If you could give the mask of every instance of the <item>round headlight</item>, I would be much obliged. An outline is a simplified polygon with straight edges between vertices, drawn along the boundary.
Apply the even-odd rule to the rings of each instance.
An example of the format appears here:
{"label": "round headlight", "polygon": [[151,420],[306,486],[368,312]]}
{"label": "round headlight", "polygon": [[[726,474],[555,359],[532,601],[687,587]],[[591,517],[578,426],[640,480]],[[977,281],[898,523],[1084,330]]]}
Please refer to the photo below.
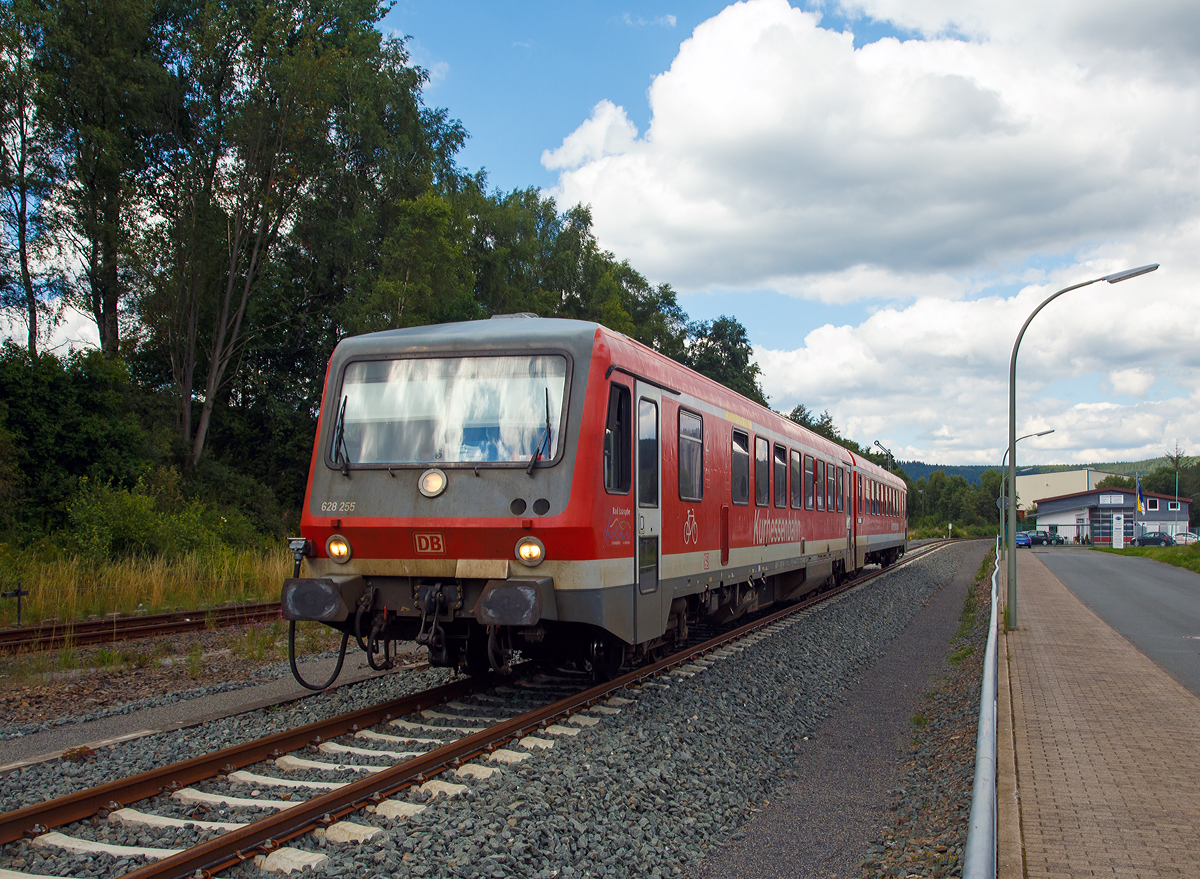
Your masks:
{"label": "round headlight", "polygon": [[326,548],[329,558],[338,563],[345,563],[351,558],[352,552],[351,547],[347,539],[340,535],[333,535],[328,540],[326,544]]}
{"label": "round headlight", "polygon": [[431,498],[440,495],[445,489],[447,485],[447,476],[443,471],[437,468],[431,468],[423,473],[420,478],[418,484],[418,488],[423,495]]}
{"label": "round headlight", "polygon": [[536,538],[527,536],[520,539],[516,545],[515,555],[518,561],[527,566],[534,567],[540,564],[545,556],[545,546]]}

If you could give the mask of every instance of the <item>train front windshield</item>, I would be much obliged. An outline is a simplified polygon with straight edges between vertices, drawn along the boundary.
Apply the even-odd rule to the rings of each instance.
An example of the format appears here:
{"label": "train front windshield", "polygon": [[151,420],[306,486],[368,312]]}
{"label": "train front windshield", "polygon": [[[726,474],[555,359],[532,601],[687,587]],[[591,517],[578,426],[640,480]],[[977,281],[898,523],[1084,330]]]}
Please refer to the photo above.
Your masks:
{"label": "train front windshield", "polygon": [[557,455],[567,370],[566,358],[556,355],[402,359],[352,362],[345,368],[330,459],[351,464],[439,464],[496,462],[529,462],[535,454],[544,461]]}

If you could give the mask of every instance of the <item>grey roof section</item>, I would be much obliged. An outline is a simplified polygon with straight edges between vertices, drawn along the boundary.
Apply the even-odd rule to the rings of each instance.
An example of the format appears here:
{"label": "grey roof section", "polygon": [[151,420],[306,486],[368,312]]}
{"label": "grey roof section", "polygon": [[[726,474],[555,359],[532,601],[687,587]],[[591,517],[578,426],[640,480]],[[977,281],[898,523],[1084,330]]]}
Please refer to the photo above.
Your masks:
{"label": "grey roof section", "polygon": [[560,347],[579,352],[590,351],[599,324],[593,322],[551,318],[495,318],[481,320],[389,330],[346,338],[338,344],[334,357],[339,361],[352,357],[409,353],[461,353],[474,347],[484,350],[528,350]]}

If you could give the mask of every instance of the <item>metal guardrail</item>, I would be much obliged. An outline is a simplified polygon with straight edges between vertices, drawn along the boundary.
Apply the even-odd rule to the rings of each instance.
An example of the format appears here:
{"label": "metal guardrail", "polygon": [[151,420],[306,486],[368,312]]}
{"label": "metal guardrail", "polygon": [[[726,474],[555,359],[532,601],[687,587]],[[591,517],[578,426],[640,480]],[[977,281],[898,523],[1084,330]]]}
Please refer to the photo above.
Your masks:
{"label": "metal guardrail", "polygon": [[998,585],[1000,546],[997,537],[996,550],[996,561],[992,577],[991,608],[988,639],[985,652],[981,693],[975,770],[967,840],[964,848],[963,879],[994,879],[997,874],[997,801],[996,778],[997,756],[997,638],[999,589]]}

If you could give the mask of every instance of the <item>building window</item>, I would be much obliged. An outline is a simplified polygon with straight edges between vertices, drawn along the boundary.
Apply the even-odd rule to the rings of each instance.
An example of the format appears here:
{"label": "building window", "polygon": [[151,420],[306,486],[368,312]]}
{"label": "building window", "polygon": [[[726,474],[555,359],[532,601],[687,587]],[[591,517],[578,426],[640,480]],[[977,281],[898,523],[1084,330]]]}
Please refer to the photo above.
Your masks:
{"label": "building window", "polygon": [[1146,501],[1146,507],[1147,511],[1159,511],[1159,502],[1157,498],[1147,498]]}
{"label": "building window", "polygon": [[732,435],[731,490],[732,503],[738,505],[747,505],[749,496],[749,438],[747,433],[737,430],[733,430]]}
{"label": "building window", "polygon": [[1168,511],[1179,511],[1181,508],[1181,502],[1177,501],[1168,501]]}

